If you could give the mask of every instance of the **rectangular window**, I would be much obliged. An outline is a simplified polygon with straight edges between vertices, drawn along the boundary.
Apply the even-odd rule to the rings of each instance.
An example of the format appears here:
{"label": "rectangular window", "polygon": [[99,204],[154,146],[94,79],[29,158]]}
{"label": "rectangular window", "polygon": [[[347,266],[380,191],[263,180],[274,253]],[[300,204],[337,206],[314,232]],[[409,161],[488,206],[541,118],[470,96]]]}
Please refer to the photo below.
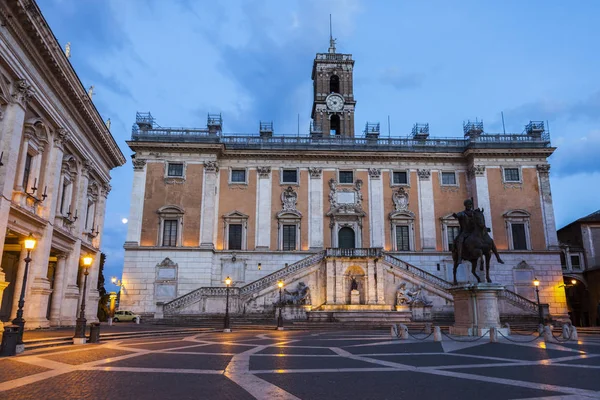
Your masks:
{"label": "rectangular window", "polygon": [[352,184],[353,182],[353,171],[339,171],[339,183],[344,184]]}
{"label": "rectangular window", "polygon": [[393,174],[393,184],[408,184],[408,172],[406,171],[394,171]]}
{"label": "rectangular window", "polygon": [[507,182],[520,182],[520,179],[519,168],[505,168],[504,171],[504,180]]}
{"label": "rectangular window", "polygon": [[27,154],[26,157],[24,169],[23,179],[22,183],[23,189],[27,192],[29,191],[28,184],[31,171],[32,158],[34,158],[29,154]]}
{"label": "rectangular window", "polygon": [[282,175],[282,183],[297,183],[298,181],[297,172],[299,172],[295,169],[284,169]]}
{"label": "rectangular window", "polygon": [[456,176],[454,172],[442,172],[442,185],[456,185]]}
{"label": "rectangular window", "polygon": [[512,236],[513,242],[513,250],[527,250],[526,233],[525,228],[525,224],[521,223],[511,223]]}
{"label": "rectangular window", "polygon": [[296,250],[296,225],[283,225],[283,244],[282,249],[286,251],[291,251]]}
{"label": "rectangular window", "polygon": [[173,247],[177,245],[177,238],[178,220],[163,220],[163,237],[162,246]]}
{"label": "rectangular window", "polygon": [[409,234],[409,226],[403,225],[396,225],[396,251],[410,251]]}
{"label": "rectangular window", "polygon": [[234,183],[246,183],[246,170],[244,169],[233,169],[235,170],[231,170],[231,182]]}
{"label": "rectangular window", "polygon": [[230,224],[228,227],[229,232],[228,233],[228,250],[242,250],[242,224]]}
{"label": "rectangular window", "polygon": [[581,269],[580,259],[579,255],[571,255],[571,263],[572,269]]}
{"label": "rectangular window", "polygon": [[167,175],[170,177],[183,177],[183,163],[170,163],[168,164],[168,168]]}
{"label": "rectangular window", "polygon": [[457,226],[448,226],[446,227],[447,231],[448,249],[448,250],[453,252],[454,246],[454,241],[457,236],[458,236],[460,228]]}

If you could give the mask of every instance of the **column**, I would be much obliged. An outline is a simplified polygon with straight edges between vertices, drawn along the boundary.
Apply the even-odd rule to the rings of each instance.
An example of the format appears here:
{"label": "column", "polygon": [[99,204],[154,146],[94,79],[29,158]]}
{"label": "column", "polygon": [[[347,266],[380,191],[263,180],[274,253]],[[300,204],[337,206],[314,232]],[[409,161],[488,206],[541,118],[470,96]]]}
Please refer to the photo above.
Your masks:
{"label": "column", "polygon": [[375,262],[375,267],[377,274],[376,289],[377,287],[377,304],[385,304],[385,277],[383,263],[381,262]]}
{"label": "column", "polygon": [[383,187],[381,176],[381,169],[371,168],[369,171],[369,199],[370,241],[370,247],[376,247],[383,248],[385,235],[384,228],[384,210]]}
{"label": "column", "polygon": [[81,248],[80,250],[81,241],[79,238],[73,246],[65,262],[65,273],[63,289],[63,301],[61,307],[61,316],[60,318],[62,325],[74,325],[78,314],[78,310],[79,288],[76,281],[80,260]]}
{"label": "column", "polygon": [[13,101],[7,105],[1,125],[0,134],[0,151],[2,154],[2,163],[4,164],[0,169],[0,255],[3,251],[10,206],[17,172],[18,157],[20,148],[27,101],[31,96],[31,90],[25,81],[17,81],[13,87]]}
{"label": "column", "polygon": [[377,300],[377,294],[375,278],[376,272],[376,264],[372,258],[369,258],[367,262],[367,294],[366,298],[367,300],[367,304],[376,304]]}
{"label": "column", "polygon": [[90,173],[92,169],[92,165],[88,160],[84,160],[79,181],[78,182],[78,188],[74,203],[75,203],[74,212],[77,211],[78,219],[76,222],[77,225],[76,236],[81,238],[81,233],[85,231],[85,215],[87,211],[88,197],[88,189]]}
{"label": "column", "polygon": [[26,295],[25,312],[26,325],[31,328],[48,327],[49,323],[46,317],[49,297],[52,292],[51,284],[47,277],[50,252],[51,248],[53,232],[53,226],[49,224],[43,230],[41,236],[38,240],[35,248],[32,253],[28,279],[28,284],[29,288]]}
{"label": "column", "polygon": [[323,209],[323,191],[322,168],[315,167],[311,167],[308,169],[310,178],[309,179],[309,232],[308,230],[309,246],[310,249],[321,249],[324,247],[323,226],[323,218],[324,214]]}
{"label": "column", "polygon": [[544,227],[547,249],[552,250],[559,250],[559,245],[556,230],[556,225],[554,215],[552,197],[549,176],[550,164],[539,164],[536,166],[538,173],[540,191],[540,196],[543,218]]}
{"label": "column", "polygon": [[423,251],[436,251],[436,236],[435,221],[434,204],[433,189],[430,169],[418,169],[419,183],[418,181],[419,197],[420,225],[422,247]]}
{"label": "column", "polygon": [[201,221],[200,246],[205,248],[214,249],[215,225],[216,221],[217,197],[217,179],[219,168],[216,161],[208,161],[204,163],[204,181],[203,181]]}
{"label": "column", "polygon": [[144,159],[133,158],[133,163],[134,173],[131,197],[128,224],[128,229],[126,239],[126,244],[139,245],[141,238],[142,221],[146,179],[146,160]]}
{"label": "column", "polygon": [[67,264],[66,262],[67,258],[67,254],[59,254],[57,257],[57,262],[55,272],[54,284],[50,316],[50,326],[61,326],[61,309],[63,300],[65,281],[65,275]]}
{"label": "column", "polygon": [[473,165],[467,170],[467,175],[471,182],[472,192],[476,208],[483,208],[486,225],[490,230],[489,234],[493,239],[491,208],[489,195],[487,173],[484,165]]}
{"label": "column", "polygon": [[51,150],[48,166],[42,170],[45,172],[43,183],[46,188],[40,186],[38,196],[40,199],[45,189],[47,197],[43,202],[43,216],[49,221],[54,221],[59,200],[59,196],[61,188],[61,178],[62,164],[64,152],[64,146],[67,142],[69,137],[66,130],[59,129],[54,140],[54,145]]}
{"label": "column", "polygon": [[271,212],[272,185],[271,174],[271,167],[258,167],[257,172],[258,176],[257,195],[256,235],[256,248],[268,249],[270,247],[271,235],[271,225],[272,221]]}
{"label": "column", "polygon": [[25,259],[27,255],[27,251],[23,245],[21,252],[19,256],[19,261],[17,269],[17,272],[15,280],[15,288],[13,294],[13,298],[11,314],[11,320],[16,318],[17,309],[23,282],[25,266]]}
{"label": "column", "polygon": [[335,302],[336,282],[335,259],[331,258],[327,258],[326,261],[326,304],[334,304]]}

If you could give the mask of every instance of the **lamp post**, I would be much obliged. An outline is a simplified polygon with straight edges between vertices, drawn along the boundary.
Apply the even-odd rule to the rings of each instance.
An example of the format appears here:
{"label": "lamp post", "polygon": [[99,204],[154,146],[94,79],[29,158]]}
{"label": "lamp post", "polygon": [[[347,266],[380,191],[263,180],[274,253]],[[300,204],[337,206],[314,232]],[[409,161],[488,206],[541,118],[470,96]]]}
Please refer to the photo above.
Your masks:
{"label": "lamp post", "polygon": [[87,254],[83,259],[84,279],[84,285],[82,297],[80,314],[76,321],[75,334],[73,338],[73,344],[86,344],[86,339],[85,335],[86,331],[86,325],[87,321],[85,317],[85,302],[87,286],[87,277],[89,274],[89,268],[93,262],[93,258]]}
{"label": "lamp post", "polygon": [[25,267],[23,279],[16,317],[12,322],[14,324],[19,326],[19,329],[16,352],[20,353],[24,351],[23,335],[24,329],[25,320],[23,318],[23,314],[24,300],[26,288],[28,274],[28,270],[31,259],[31,252],[35,247],[36,241],[31,232],[28,237],[24,241],[24,246],[27,251],[26,259],[24,259],[25,263]]}
{"label": "lamp post", "polygon": [[228,275],[225,280],[226,288],[226,307],[224,321],[224,327],[223,331],[226,332],[231,332],[230,324],[229,311],[229,288],[231,284],[232,280]]}
{"label": "lamp post", "polygon": [[279,311],[277,323],[277,330],[284,330],[283,324],[282,311],[282,305],[283,307],[282,300],[282,289],[284,285],[283,281],[279,280],[277,284],[279,289]]}
{"label": "lamp post", "polygon": [[534,278],[533,284],[534,284],[536,292],[536,294],[538,309],[539,319],[539,323],[543,325],[544,322],[543,319],[542,309],[540,303],[539,293],[539,289],[540,281],[536,278]]}

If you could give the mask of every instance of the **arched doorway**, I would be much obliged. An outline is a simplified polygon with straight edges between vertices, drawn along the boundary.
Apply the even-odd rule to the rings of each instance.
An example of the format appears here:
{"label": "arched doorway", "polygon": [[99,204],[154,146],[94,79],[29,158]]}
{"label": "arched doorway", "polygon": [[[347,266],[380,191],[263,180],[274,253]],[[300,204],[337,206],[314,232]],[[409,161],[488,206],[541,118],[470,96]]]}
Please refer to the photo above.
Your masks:
{"label": "arched doorway", "polygon": [[346,249],[355,248],[355,233],[353,229],[349,227],[342,227],[338,232],[338,247]]}

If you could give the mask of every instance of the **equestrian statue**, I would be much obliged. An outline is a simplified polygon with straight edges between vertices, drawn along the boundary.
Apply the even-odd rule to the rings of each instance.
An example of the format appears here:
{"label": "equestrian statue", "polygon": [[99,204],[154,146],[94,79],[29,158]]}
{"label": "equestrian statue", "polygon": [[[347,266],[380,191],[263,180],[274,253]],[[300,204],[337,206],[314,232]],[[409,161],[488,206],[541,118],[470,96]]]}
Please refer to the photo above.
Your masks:
{"label": "equestrian statue", "polygon": [[454,264],[453,273],[454,285],[457,285],[456,273],[458,266],[463,260],[471,262],[472,268],[472,273],[476,278],[478,282],[482,282],[476,271],[478,261],[481,260],[481,264],[482,270],[485,256],[486,276],[486,282],[492,283],[489,273],[491,254],[493,252],[498,262],[504,264],[499,255],[493,239],[489,235],[489,230],[485,224],[485,219],[483,209],[474,209],[473,200],[468,199],[464,201],[465,210],[452,215],[459,221],[460,228],[458,236],[454,240],[454,244],[452,253]]}

